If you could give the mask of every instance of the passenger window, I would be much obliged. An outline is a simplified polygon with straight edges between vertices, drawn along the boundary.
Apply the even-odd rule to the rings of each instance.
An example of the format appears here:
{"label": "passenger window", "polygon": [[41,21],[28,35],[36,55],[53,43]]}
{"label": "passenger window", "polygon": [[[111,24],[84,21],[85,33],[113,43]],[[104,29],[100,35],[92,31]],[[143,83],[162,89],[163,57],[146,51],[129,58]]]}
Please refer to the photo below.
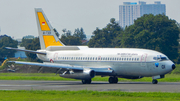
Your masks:
{"label": "passenger window", "polygon": [[139,61],[139,58],[137,58],[137,61]]}
{"label": "passenger window", "polygon": [[126,61],[126,58],[123,59]]}
{"label": "passenger window", "polygon": [[128,59],[131,61],[131,58]]}

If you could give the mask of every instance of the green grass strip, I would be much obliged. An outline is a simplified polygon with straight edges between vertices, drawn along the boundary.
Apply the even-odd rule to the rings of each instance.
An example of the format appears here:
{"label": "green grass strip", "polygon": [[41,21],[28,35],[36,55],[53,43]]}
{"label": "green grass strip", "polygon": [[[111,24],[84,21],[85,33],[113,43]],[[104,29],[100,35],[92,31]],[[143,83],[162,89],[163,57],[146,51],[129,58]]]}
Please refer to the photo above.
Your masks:
{"label": "green grass strip", "polygon": [[58,101],[56,100],[65,101],[111,101],[109,100],[118,101],[140,101],[168,101],[172,100],[175,101],[179,101],[180,99],[180,93],[174,93],[156,92],[131,92],[113,91],[106,91],[102,92],[96,91],[89,91],[85,90],[79,91],[49,91],[31,90],[28,91],[24,90],[20,90],[16,91],[0,91],[0,100],[3,101],[11,101],[9,100],[18,101]]}
{"label": "green grass strip", "polygon": [[[0,80],[44,80],[59,81],[74,81],[74,79],[64,78],[63,78],[58,75],[53,74],[55,73],[0,73]],[[168,74],[164,77],[166,78],[158,79],[159,82],[180,82],[180,74]],[[118,78],[119,80],[119,82],[151,82],[152,80],[152,78],[150,77],[143,77],[145,78],[131,80],[131,79]],[[94,81],[107,81],[108,83],[108,78],[110,77],[104,77],[97,76],[91,80]]]}

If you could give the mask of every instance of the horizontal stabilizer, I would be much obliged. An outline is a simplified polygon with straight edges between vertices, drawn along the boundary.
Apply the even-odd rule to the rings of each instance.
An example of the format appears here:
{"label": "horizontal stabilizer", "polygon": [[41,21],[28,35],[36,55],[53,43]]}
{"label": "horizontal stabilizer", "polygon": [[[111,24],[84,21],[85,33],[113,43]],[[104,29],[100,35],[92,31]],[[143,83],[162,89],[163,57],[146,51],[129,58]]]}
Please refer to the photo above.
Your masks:
{"label": "horizontal stabilizer", "polygon": [[46,53],[36,51],[30,50],[21,49],[9,47],[4,47],[7,49],[9,49],[19,51],[23,51],[33,53],[37,54],[46,55]]}

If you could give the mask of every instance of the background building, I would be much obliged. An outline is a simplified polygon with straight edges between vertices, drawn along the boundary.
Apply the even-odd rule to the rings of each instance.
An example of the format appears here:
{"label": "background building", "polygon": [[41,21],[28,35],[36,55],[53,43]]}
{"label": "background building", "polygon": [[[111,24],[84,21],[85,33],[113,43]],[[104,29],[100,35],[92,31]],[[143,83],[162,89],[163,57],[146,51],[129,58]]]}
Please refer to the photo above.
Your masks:
{"label": "background building", "polygon": [[140,0],[138,5],[136,2],[123,2],[123,5],[120,5],[119,8],[119,23],[121,27],[125,28],[125,27],[130,25],[134,23],[134,20],[138,18],[139,17],[143,16],[145,14],[155,14],[153,15],[161,14],[165,14],[166,16],[166,8],[165,4],[161,4],[161,2],[159,1],[155,1],[154,4],[146,4],[146,2],[141,1]]}
{"label": "background building", "polygon": [[[18,58],[27,58],[27,57],[24,51],[16,51],[15,54],[15,56],[13,57]],[[18,49],[25,49],[25,47],[22,47],[18,46]]]}

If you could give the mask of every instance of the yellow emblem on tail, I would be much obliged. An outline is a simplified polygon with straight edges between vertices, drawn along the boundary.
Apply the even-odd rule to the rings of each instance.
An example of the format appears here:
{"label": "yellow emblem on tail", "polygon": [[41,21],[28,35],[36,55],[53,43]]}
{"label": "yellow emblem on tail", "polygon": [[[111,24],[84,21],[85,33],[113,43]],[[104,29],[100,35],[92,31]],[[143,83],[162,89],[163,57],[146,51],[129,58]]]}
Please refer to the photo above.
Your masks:
{"label": "yellow emblem on tail", "polygon": [[41,28],[42,31],[50,31],[50,29],[42,13],[43,12],[37,12],[39,20],[39,21]]}
{"label": "yellow emblem on tail", "polygon": [[60,42],[55,40],[54,36],[50,35],[45,35],[43,36],[44,40],[46,49],[48,46],[63,46]]}

